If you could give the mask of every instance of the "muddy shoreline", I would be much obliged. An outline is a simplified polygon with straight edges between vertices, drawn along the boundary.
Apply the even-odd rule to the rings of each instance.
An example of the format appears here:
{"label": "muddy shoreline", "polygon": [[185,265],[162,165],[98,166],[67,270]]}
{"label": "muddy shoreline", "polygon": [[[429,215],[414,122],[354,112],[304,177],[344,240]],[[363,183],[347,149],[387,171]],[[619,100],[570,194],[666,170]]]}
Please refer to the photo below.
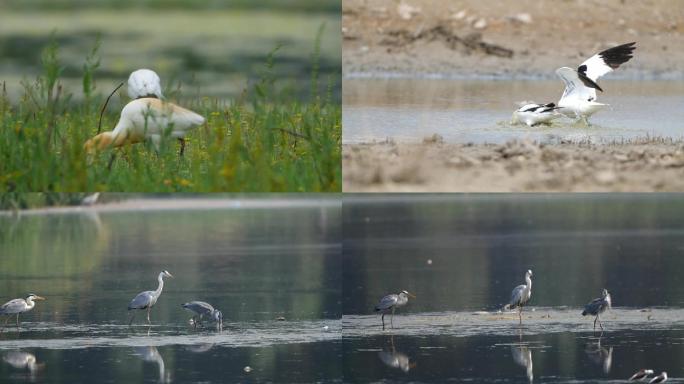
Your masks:
{"label": "muddy shoreline", "polygon": [[589,143],[567,143],[547,144],[525,141],[511,141],[504,144],[454,144],[427,139],[421,143],[396,143],[391,141],[376,143],[343,145],[343,192],[663,192],[684,190],[684,140],[646,139],[622,143],[593,144]]}

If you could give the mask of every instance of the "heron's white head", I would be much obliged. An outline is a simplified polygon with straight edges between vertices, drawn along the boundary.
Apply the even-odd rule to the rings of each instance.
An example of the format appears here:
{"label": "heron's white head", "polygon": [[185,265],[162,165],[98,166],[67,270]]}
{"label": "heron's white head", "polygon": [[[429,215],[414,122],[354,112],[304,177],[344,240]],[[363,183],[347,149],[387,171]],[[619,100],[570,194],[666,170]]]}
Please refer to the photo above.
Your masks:
{"label": "heron's white head", "polygon": [[607,289],[604,288],[602,292],[602,295],[604,298],[608,296],[609,295],[609,291],[608,293]]}
{"label": "heron's white head", "polygon": [[161,273],[162,276],[166,277],[173,278],[173,275],[166,270],[163,270]]}
{"label": "heron's white head", "polygon": [[140,69],[131,73],[128,80],[128,94],[132,99],[136,99],[144,97],[155,97],[160,99],[163,98],[161,88],[159,76],[153,71],[149,69]]}
{"label": "heron's white head", "polygon": [[531,277],[533,276],[533,272],[531,270],[527,270],[526,275],[526,277]]}
{"label": "heron's white head", "polygon": [[401,293],[408,296],[412,298],[416,298],[416,296],[412,294],[405,290],[402,290]]}
{"label": "heron's white head", "polygon": [[647,375],[653,375],[654,373],[654,371],[650,369],[645,369],[643,372]]}
{"label": "heron's white head", "polygon": [[45,300],[45,298],[32,293],[31,293],[27,296],[26,300],[29,301],[29,300],[34,301],[38,300],[39,301]]}

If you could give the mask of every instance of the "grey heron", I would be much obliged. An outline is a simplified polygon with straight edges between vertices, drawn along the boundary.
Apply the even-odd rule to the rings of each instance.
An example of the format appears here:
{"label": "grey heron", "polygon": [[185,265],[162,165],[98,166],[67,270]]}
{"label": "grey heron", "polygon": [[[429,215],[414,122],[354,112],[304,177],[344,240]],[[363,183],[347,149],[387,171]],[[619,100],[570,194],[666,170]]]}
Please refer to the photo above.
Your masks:
{"label": "grey heron", "polygon": [[596,316],[594,323],[594,330],[596,325],[597,320],[602,331],[603,329],[600,319],[600,315],[607,310],[611,308],[611,297],[607,290],[603,289],[602,293],[602,297],[593,300],[585,306],[581,316],[592,315]]}
{"label": "grey heron", "polygon": [[416,367],[416,363],[410,363],[410,357],[403,353],[396,350],[394,344],[393,335],[390,340],[391,344],[391,350],[384,350],[378,353],[378,356],[383,363],[388,366],[392,368],[399,369],[405,373],[407,373],[412,369]]}
{"label": "grey heron", "polygon": [[223,317],[222,312],[216,309],[208,303],[201,301],[192,301],[180,305],[185,309],[194,313],[192,318],[193,324],[196,327],[198,323],[201,325],[202,320],[205,316],[216,323],[220,327],[222,327]]}
{"label": "grey heron", "polygon": [[519,309],[519,319],[521,325],[522,323],[522,316],[521,314],[523,306],[527,304],[531,297],[531,292],[532,282],[531,278],[533,274],[531,270],[527,270],[525,274],[525,280],[526,284],[519,285],[513,289],[509,303],[504,306],[504,310],[509,310],[517,308]]}
{"label": "grey heron", "polygon": [[16,324],[19,328],[19,315],[22,313],[27,312],[31,310],[35,307],[35,300],[40,301],[46,299],[42,297],[31,293],[24,299],[20,298],[11,300],[1,306],[0,307],[0,315],[8,315],[5,322],[5,326],[13,314],[16,315]]}
{"label": "grey heron", "polygon": [[627,380],[632,381],[640,380],[638,381],[640,381],[654,374],[654,371],[650,369],[641,369],[633,375]]}
{"label": "grey heron", "polygon": [[533,360],[531,351],[527,345],[522,343],[518,345],[511,345],[511,352],[513,359],[515,363],[522,367],[526,368],[526,375],[530,383],[533,382],[534,377],[533,372]]}
{"label": "grey heron", "polygon": [[[168,271],[164,270],[158,274],[158,288],[154,291],[145,291],[140,293],[132,300],[128,306],[128,310],[142,310],[147,309],[147,320],[150,325],[150,310],[156,303],[162,291],[164,285],[163,278],[166,277],[174,278]],[[135,315],[134,311],[129,320],[129,325],[131,325]]]}
{"label": "grey heron", "polygon": [[390,294],[383,297],[375,308],[375,312],[380,311],[382,312],[382,318],[383,330],[385,329],[384,318],[385,314],[391,309],[392,312],[391,317],[391,326],[393,329],[393,316],[396,308],[401,307],[407,304],[409,297],[415,298],[417,297],[405,290],[404,290],[397,294]]}
{"label": "grey heron", "polygon": [[171,382],[171,377],[170,372],[167,373],[165,369],[165,364],[163,358],[156,347],[152,346],[146,347],[134,347],[135,353],[138,357],[140,357],[143,361],[157,364],[158,368],[159,376],[159,383],[167,383]]}
{"label": "grey heron", "polygon": [[20,351],[11,351],[3,356],[3,360],[14,368],[24,370],[28,370],[31,376],[34,376],[38,369],[42,368],[44,364],[38,364],[35,355],[31,353]]}
{"label": "grey heron", "polygon": [[655,377],[651,380],[650,379],[649,384],[663,383],[667,381],[668,379],[667,372],[662,371],[661,374]]}

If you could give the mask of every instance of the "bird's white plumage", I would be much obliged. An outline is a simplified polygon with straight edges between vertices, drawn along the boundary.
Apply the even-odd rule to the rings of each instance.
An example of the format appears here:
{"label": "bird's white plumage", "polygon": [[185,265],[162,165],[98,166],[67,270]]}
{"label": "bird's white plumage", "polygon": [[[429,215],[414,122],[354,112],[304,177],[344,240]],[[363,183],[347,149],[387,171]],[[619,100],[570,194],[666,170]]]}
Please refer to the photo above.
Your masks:
{"label": "bird's white plumage", "polygon": [[606,63],[599,52],[582,63],[579,67],[586,66],[586,76],[595,82],[601,77],[613,71],[613,68],[606,64]]}
{"label": "bird's white plumage", "polygon": [[560,116],[556,111],[557,108],[554,103],[544,104],[529,103],[524,105],[513,113],[512,124],[523,123],[529,126],[534,126],[540,124],[548,124],[552,121]]}
{"label": "bird's white plumage", "polygon": [[128,80],[128,96],[134,99],[153,96],[159,98],[163,98],[159,76],[154,71],[147,69],[140,69],[131,73]]}

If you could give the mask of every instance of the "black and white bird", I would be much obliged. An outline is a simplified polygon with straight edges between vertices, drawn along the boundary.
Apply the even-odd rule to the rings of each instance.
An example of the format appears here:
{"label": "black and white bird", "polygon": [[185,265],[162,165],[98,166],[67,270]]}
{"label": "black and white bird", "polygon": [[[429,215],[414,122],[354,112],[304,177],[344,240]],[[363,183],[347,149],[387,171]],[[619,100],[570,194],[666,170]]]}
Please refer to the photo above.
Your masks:
{"label": "black and white bird", "polygon": [[641,369],[633,375],[628,379],[629,381],[642,380],[654,374],[654,371],[650,369]]}
{"label": "black and white bird", "polygon": [[520,324],[522,324],[522,318],[521,314],[523,306],[525,306],[531,297],[531,290],[532,282],[531,278],[533,274],[531,270],[528,270],[525,274],[525,280],[526,284],[519,285],[513,289],[509,303],[504,306],[504,310],[510,310],[518,308]]}
{"label": "black and white bird", "polygon": [[540,124],[550,124],[553,119],[563,116],[557,112],[558,107],[553,103],[541,104],[531,103],[527,103],[513,113],[512,123],[514,124],[523,123],[531,127]]}
{"label": "black and white bird", "polygon": [[607,290],[603,289],[602,293],[602,297],[594,299],[590,303],[586,304],[581,316],[592,315],[596,316],[594,323],[594,330],[597,320],[602,331],[603,329],[600,319],[600,315],[606,311],[606,310],[611,308],[611,297]]}
{"label": "black and white bird", "polygon": [[661,374],[655,377],[649,381],[649,384],[662,383],[666,382],[668,379],[667,372],[661,372]]}
{"label": "black and white bird", "polygon": [[415,298],[417,297],[405,290],[404,290],[397,294],[390,294],[383,297],[375,308],[376,313],[378,311],[382,312],[382,320],[383,330],[385,329],[384,318],[385,314],[391,309],[391,326],[393,329],[393,316],[396,308],[401,307],[407,304],[409,297]]}
{"label": "black and white bird", "polygon": [[563,94],[558,104],[559,112],[569,117],[573,117],[583,121],[588,124],[589,117],[608,105],[597,102],[596,90],[604,91],[597,83],[599,78],[611,72],[632,58],[636,43],[632,42],[614,47],[601,52],[584,61],[576,70],[568,67],[563,67],[556,70],[556,74],[562,79],[566,86]]}
{"label": "black and white bird", "polygon": [[20,298],[14,299],[9,301],[1,306],[0,307],[0,315],[7,315],[7,317],[4,324],[7,324],[12,315],[16,315],[16,324],[19,328],[19,315],[23,313],[27,312],[31,310],[35,307],[35,301],[46,300],[42,297],[34,294],[29,294],[26,299]]}

